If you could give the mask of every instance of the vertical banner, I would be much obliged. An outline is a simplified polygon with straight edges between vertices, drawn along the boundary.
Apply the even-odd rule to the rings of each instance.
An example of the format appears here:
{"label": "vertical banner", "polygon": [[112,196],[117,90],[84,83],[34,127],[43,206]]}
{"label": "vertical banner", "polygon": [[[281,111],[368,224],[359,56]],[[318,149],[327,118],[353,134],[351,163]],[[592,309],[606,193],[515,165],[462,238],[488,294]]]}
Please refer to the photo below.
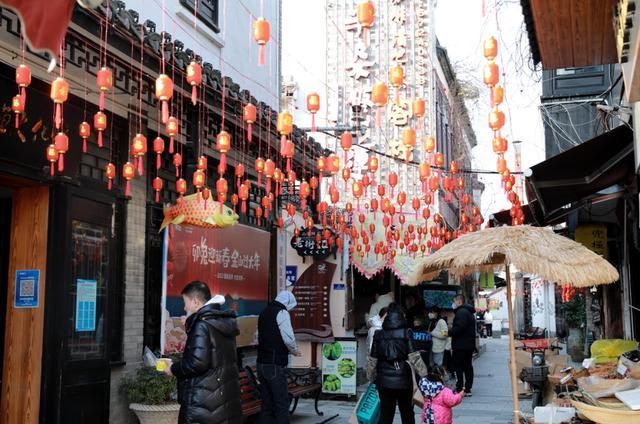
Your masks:
{"label": "vertical banner", "polygon": [[351,341],[341,341],[330,343],[323,343],[322,350],[322,390],[324,393],[356,395],[357,343],[355,340]]}
{"label": "vertical banner", "polygon": [[302,273],[292,289],[297,301],[297,307],[291,311],[292,326],[293,326],[297,341],[307,341],[318,342],[330,340],[333,336],[330,313],[330,295],[331,285],[337,265],[323,260],[316,260]]}
{"label": "vertical banner", "polygon": [[189,226],[170,225],[166,230],[165,241],[163,292],[163,318],[161,343],[162,353],[167,354],[183,351],[186,338],[184,323],[186,319],[181,291],[192,280],[201,280],[209,286],[212,295],[219,294],[224,296],[226,300],[223,308],[232,310],[237,313],[240,333],[236,341],[238,347],[256,344],[255,338],[257,323],[257,317],[267,303],[270,268],[270,233],[244,225],[238,224],[232,227],[221,229],[211,229]]}

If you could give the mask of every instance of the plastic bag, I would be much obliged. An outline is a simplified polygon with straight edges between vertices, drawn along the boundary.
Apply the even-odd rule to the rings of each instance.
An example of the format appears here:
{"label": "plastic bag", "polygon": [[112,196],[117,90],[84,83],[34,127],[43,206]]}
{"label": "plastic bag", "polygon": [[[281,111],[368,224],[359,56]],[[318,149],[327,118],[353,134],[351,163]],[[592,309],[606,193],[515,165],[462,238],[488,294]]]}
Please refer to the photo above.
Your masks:
{"label": "plastic bag", "polygon": [[588,377],[582,377],[577,379],[578,385],[581,389],[587,392],[595,398],[607,397],[612,396],[617,392],[635,389],[640,385],[640,381],[633,379],[606,379],[595,376]]}
{"label": "plastic bag", "polygon": [[143,362],[144,366],[149,367],[156,367],[157,362],[157,358],[154,354],[149,348],[145,346],[143,353]]}
{"label": "plastic bag", "polygon": [[596,363],[613,363],[618,361],[619,356],[626,352],[634,350],[638,348],[638,342],[632,340],[614,339],[608,340],[598,340],[594,341],[591,347],[591,357],[596,359]]}

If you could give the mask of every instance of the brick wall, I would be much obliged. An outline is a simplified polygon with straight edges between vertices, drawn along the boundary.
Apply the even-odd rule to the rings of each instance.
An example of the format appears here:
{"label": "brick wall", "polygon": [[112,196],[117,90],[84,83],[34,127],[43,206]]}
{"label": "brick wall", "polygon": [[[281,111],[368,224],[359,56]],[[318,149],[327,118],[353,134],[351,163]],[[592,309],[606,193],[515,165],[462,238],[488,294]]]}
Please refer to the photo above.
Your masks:
{"label": "brick wall", "polygon": [[126,366],[113,369],[111,375],[110,416],[109,423],[114,424],[130,424],[137,423],[135,416],[129,411],[127,402],[118,392],[119,387],[122,377],[140,367],[143,347],[144,284],[146,203],[146,178],[137,178],[132,181],[132,199],[128,201],[127,208],[125,264],[125,291],[123,343],[124,359]]}

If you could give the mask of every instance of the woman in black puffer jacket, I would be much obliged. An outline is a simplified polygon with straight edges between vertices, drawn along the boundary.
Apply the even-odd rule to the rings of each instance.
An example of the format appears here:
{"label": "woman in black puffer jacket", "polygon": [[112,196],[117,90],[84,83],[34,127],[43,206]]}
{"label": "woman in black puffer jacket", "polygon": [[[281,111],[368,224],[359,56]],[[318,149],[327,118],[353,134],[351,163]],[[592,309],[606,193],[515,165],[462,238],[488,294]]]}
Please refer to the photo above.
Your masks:
{"label": "woman in black puffer jacket", "polygon": [[408,356],[412,351],[412,346],[410,342],[411,330],[407,328],[406,318],[399,306],[393,303],[389,305],[387,315],[383,322],[382,329],[377,331],[374,335],[371,352],[371,356],[377,359],[376,376],[375,383],[378,389],[381,405],[381,411],[380,424],[392,424],[397,404],[400,411],[402,424],[414,424],[413,401],[413,383],[411,366],[407,363]]}

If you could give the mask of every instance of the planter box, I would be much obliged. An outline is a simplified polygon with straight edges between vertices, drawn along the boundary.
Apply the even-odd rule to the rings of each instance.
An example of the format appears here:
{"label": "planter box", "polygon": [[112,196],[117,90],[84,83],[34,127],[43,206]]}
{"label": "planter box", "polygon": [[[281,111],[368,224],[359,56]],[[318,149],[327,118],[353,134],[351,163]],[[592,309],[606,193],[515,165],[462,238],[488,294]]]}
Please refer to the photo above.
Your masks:
{"label": "planter box", "polygon": [[151,405],[137,404],[133,403],[128,406],[137,416],[141,424],[178,424],[178,419],[180,406],[178,403],[174,403],[162,405]]}

